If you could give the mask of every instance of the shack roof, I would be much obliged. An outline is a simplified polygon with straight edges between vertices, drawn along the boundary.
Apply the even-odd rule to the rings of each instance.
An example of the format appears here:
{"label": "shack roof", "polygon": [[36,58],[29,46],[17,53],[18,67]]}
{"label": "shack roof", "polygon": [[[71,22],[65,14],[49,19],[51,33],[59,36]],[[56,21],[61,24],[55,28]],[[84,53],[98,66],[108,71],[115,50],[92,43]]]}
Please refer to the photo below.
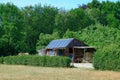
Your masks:
{"label": "shack roof", "polygon": [[50,49],[61,48],[72,48],[74,46],[88,46],[82,42],[79,41],[79,40],[72,38],[67,38],[69,39],[64,39],[52,40],[46,47],[46,49]]}

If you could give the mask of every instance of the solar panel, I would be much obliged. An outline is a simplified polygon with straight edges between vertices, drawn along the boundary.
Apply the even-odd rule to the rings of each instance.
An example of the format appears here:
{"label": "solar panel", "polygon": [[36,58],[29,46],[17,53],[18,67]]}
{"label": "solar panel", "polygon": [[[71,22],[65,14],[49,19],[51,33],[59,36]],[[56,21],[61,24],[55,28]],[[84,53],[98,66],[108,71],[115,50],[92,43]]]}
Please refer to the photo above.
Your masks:
{"label": "solar panel", "polygon": [[64,48],[68,46],[71,41],[72,43],[73,38],[68,38],[70,39],[66,39],[54,40],[49,43],[46,48],[52,49],[55,48]]}

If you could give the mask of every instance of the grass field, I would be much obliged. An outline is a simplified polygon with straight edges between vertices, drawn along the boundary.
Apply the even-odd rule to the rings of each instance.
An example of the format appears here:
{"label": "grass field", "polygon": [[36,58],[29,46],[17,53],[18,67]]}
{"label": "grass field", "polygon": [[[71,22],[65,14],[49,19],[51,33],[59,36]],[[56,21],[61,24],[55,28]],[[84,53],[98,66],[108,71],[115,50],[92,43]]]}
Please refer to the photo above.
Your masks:
{"label": "grass field", "polygon": [[0,65],[0,80],[120,80],[120,72],[106,71],[96,71],[91,69],[90,71],[90,69],[76,68],[57,68],[41,67],[35,67],[29,66],[13,65]]}

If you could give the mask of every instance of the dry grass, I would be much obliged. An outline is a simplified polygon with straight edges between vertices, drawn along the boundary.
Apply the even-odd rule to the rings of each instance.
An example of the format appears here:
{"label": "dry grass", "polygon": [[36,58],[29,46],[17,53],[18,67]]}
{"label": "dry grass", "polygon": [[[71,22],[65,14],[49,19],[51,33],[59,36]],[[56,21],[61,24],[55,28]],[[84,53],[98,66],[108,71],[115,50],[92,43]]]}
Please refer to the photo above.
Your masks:
{"label": "dry grass", "polygon": [[106,71],[98,71],[85,69],[77,68],[56,68],[40,67],[24,66],[18,65],[20,66],[14,65],[0,65],[0,80],[120,80],[120,72]]}

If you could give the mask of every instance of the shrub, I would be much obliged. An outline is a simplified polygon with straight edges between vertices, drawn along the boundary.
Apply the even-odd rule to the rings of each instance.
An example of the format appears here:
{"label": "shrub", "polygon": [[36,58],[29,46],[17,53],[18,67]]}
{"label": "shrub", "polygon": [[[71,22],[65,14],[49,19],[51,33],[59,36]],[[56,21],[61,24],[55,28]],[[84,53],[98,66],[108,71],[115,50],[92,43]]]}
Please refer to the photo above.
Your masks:
{"label": "shrub", "polygon": [[0,64],[3,64],[3,57],[0,57]]}
{"label": "shrub", "polygon": [[93,64],[95,68],[96,69],[105,70],[109,70],[120,71],[120,51],[119,46],[114,44],[110,44],[110,45],[103,47],[103,49],[98,50],[94,56],[93,61],[94,59]]}
{"label": "shrub", "polygon": [[27,56],[23,55],[25,56],[9,56],[4,58],[5,65],[6,64],[11,64],[26,65],[39,66],[54,67],[70,67],[70,64],[71,60],[67,57],[53,56],[33,56],[31,55]]}

